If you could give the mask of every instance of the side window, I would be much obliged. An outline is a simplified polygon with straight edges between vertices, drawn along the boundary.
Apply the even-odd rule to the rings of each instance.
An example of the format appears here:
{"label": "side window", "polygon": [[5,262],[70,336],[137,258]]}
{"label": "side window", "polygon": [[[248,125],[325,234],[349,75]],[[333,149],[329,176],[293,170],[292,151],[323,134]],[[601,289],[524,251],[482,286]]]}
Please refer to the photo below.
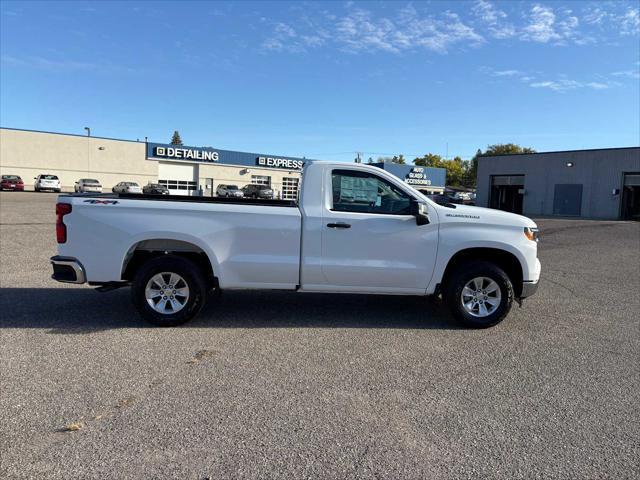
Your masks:
{"label": "side window", "polygon": [[352,170],[332,170],[332,185],[333,201],[332,210],[365,213],[389,214],[402,215],[410,214],[410,205],[411,197],[397,187],[385,180],[373,174]]}

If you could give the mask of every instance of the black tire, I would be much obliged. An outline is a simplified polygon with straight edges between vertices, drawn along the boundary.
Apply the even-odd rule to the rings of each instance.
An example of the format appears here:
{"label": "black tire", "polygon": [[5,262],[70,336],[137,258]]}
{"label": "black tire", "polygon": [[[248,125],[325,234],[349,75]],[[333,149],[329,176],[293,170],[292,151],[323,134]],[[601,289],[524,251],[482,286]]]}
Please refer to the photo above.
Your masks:
{"label": "black tire", "polygon": [[[475,328],[488,328],[501,322],[507,315],[511,309],[514,297],[513,285],[505,272],[493,263],[484,261],[474,261],[457,266],[455,271],[451,273],[443,290],[443,298],[454,317],[465,326]],[[462,292],[466,284],[476,277],[486,277],[496,282],[500,289],[501,298],[498,307],[490,314],[484,317],[477,317],[466,311],[462,302]]]}
{"label": "black tire", "polygon": [[[200,312],[206,302],[207,294],[207,286],[201,269],[188,259],[172,255],[164,255],[149,260],[141,266],[135,276],[131,289],[132,301],[142,318],[155,325],[166,327],[181,325],[190,320]],[[184,307],[175,313],[171,314],[160,313],[150,306],[146,299],[145,292],[147,284],[153,276],[164,272],[176,273],[183,278],[189,289],[189,297]]]}

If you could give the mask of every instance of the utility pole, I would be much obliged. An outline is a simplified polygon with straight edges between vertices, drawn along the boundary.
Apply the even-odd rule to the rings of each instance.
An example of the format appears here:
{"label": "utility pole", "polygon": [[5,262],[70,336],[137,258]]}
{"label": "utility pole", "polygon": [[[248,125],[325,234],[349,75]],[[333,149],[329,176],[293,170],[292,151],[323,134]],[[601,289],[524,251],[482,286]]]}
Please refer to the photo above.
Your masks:
{"label": "utility pole", "polygon": [[91,131],[89,127],[84,127],[87,133],[87,174],[89,177],[90,173],[90,141]]}
{"label": "utility pole", "polygon": [[362,163],[361,154],[361,152],[356,152],[356,156],[355,163],[359,163],[358,164]]}

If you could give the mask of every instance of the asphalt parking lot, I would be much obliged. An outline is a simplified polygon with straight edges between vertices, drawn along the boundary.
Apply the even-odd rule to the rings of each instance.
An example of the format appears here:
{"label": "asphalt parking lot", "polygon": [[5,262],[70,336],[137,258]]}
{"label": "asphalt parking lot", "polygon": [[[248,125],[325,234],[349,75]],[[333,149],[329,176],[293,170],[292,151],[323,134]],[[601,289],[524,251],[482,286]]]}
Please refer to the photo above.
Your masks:
{"label": "asphalt parking lot", "polygon": [[[403,297],[227,292],[210,302],[199,319],[179,328],[162,329],[146,326],[132,309],[126,289],[101,294],[88,287],[63,285],[50,280],[49,257],[55,254],[54,209],[56,194],[0,193],[0,338],[0,478],[17,478],[635,478],[640,477],[640,223],[541,219],[543,276],[539,292],[495,328],[479,331],[460,329],[437,301]],[[70,424],[78,424],[78,431],[64,431]]]}

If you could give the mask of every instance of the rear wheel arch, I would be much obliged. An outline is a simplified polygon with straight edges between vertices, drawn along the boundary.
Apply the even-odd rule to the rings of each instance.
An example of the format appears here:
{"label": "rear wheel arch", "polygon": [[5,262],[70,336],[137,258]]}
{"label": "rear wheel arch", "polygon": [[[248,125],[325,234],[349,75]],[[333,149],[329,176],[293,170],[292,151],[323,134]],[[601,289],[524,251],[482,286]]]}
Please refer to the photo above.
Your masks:
{"label": "rear wheel arch", "polygon": [[522,265],[518,258],[512,253],[506,250],[496,248],[481,247],[477,248],[468,248],[455,253],[448,262],[441,281],[441,288],[445,287],[452,274],[463,264],[478,261],[483,261],[491,263],[502,269],[507,275],[512,283],[515,297],[518,298],[522,292],[523,272]]}
{"label": "rear wheel arch", "polygon": [[122,264],[121,275],[122,279],[128,281],[132,281],[141,267],[151,259],[168,255],[185,258],[191,261],[200,268],[209,288],[218,288],[218,280],[214,273],[215,272],[214,263],[208,254],[200,247],[193,243],[181,240],[158,238],[160,239],[150,239],[139,241],[131,246],[127,253]]}

